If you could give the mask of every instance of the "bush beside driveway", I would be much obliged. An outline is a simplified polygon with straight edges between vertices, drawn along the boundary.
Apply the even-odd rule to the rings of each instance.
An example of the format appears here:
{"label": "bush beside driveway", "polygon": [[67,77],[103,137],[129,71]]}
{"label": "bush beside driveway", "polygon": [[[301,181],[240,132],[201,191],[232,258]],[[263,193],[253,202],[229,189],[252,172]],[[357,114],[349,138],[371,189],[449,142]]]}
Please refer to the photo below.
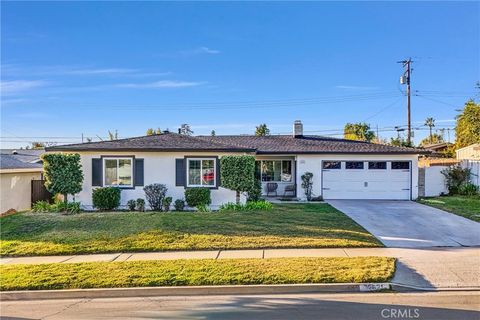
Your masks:
{"label": "bush beside driveway", "polygon": [[284,258],[262,259],[236,259],[216,260],[212,259],[194,260],[149,261],[115,262],[102,262],[59,264],[49,264],[0,266],[0,290],[8,290],[73,289],[78,288],[103,288],[126,287],[225,285],[282,284],[319,283],[342,283],[387,282],[392,278],[395,267],[395,258],[378,257],[330,258]]}
{"label": "bush beside driveway", "polygon": [[427,205],[464,217],[477,222],[480,222],[480,196],[441,196],[439,197],[425,198],[418,200],[418,202]]}
{"label": "bush beside driveway", "polygon": [[209,212],[205,213],[183,212],[120,212],[82,213],[74,215],[63,215],[56,213],[25,213],[2,218],[0,254],[6,256],[61,255],[87,253],[129,252],[188,250],[273,248],[316,248],[339,247],[375,247],[382,246],[378,240],[359,225],[341,212],[326,204],[285,204],[274,206],[273,211],[227,212]]}

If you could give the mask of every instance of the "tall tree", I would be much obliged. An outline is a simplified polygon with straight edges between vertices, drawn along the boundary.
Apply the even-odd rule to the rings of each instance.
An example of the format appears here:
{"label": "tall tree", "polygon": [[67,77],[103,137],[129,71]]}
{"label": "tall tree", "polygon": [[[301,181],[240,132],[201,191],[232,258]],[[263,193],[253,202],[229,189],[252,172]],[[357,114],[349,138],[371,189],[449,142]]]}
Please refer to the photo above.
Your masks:
{"label": "tall tree", "polygon": [[370,142],[375,138],[375,134],[374,131],[370,130],[370,126],[366,123],[347,123],[344,128],[344,137],[345,139]]}
{"label": "tall tree", "polygon": [[180,128],[179,129],[179,134],[185,135],[189,135],[189,136],[193,135],[194,132],[191,129],[189,124],[182,124]]}
{"label": "tall tree", "polygon": [[430,144],[434,143],[433,141],[432,130],[434,126],[435,128],[435,119],[431,117],[427,117],[429,118],[426,118],[424,126],[425,125],[429,127],[429,132]]}
{"label": "tall tree", "polygon": [[215,130],[212,130],[211,132],[211,136],[216,136],[216,134]]}
{"label": "tall tree", "polygon": [[256,127],[255,134],[257,136],[266,136],[270,135],[270,131],[266,124],[264,123],[265,124],[260,124],[260,125]]}
{"label": "tall tree", "polygon": [[465,147],[475,143],[480,143],[480,104],[475,103],[474,100],[469,100],[465,105],[464,109],[461,112],[456,118],[456,125],[455,129],[456,133],[456,147],[457,149]]}
{"label": "tall tree", "polygon": [[155,134],[159,135],[163,133],[162,132],[160,128],[158,128],[155,130]]}

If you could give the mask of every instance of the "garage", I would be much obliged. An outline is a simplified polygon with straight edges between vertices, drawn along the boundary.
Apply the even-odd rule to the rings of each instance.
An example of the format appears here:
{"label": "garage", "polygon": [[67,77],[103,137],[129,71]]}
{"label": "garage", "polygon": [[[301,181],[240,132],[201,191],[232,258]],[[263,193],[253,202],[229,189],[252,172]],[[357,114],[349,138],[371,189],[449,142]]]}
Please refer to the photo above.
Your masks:
{"label": "garage", "polygon": [[324,160],[321,165],[322,175],[322,194],[324,199],[378,199],[401,200],[411,200],[411,171],[412,165],[410,161],[367,160],[369,161],[355,160]]}

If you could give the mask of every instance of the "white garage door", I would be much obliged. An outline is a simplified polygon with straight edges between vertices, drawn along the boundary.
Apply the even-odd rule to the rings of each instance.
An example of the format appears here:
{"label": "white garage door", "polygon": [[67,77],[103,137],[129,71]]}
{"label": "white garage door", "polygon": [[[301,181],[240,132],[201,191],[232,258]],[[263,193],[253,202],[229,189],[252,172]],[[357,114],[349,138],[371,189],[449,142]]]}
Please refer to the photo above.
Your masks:
{"label": "white garage door", "polygon": [[322,161],[322,190],[324,199],[379,199],[410,200],[411,176],[411,161],[343,161],[333,160],[331,161]]}

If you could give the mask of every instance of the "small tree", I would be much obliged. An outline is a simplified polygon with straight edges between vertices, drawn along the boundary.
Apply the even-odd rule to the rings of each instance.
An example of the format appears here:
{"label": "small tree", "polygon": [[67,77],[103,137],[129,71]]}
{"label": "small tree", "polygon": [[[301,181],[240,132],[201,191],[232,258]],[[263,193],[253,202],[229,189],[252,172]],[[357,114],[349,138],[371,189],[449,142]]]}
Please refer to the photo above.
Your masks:
{"label": "small tree", "polygon": [[260,124],[260,125],[256,127],[255,134],[257,136],[266,136],[270,135],[270,131],[266,124]]}
{"label": "small tree", "polygon": [[240,192],[247,192],[251,191],[255,183],[255,157],[247,155],[243,155],[241,156],[225,156],[221,158],[221,185],[226,188],[236,191],[236,203],[240,204]]}
{"label": "small tree", "polygon": [[313,173],[309,172],[305,172],[301,177],[302,181],[302,184],[301,185],[304,190],[306,196],[308,201],[311,201],[312,197],[313,177]]}
{"label": "small tree", "polygon": [[83,174],[80,162],[80,154],[42,154],[45,182],[45,186],[49,192],[55,194],[59,193],[63,195],[65,204],[68,204],[68,194],[76,194],[82,190]]}

